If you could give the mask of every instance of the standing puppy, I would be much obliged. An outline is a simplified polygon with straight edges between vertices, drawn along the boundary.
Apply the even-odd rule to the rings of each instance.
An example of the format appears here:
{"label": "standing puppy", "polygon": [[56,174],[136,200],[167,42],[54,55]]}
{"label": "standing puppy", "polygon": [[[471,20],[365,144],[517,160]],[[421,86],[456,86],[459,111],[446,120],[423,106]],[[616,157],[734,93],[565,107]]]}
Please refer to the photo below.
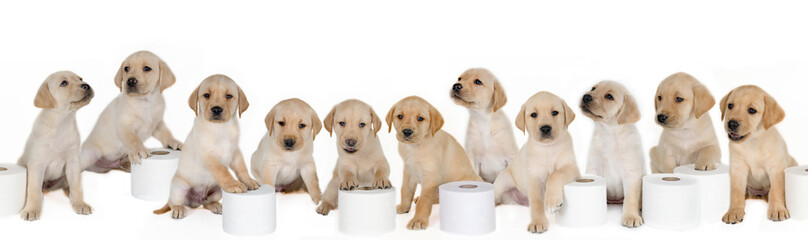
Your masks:
{"label": "standing puppy", "polygon": [[496,77],[488,69],[478,68],[471,68],[462,73],[450,92],[450,96],[456,104],[469,108],[469,120],[466,138],[465,147],[475,171],[479,175],[487,182],[492,183],[500,172],[505,169],[518,151],[510,122],[504,112],[500,110],[505,104],[507,100],[504,90]]}
{"label": "standing puppy", "polygon": [[119,68],[114,80],[115,85],[121,90],[120,94],[104,109],[92,131],[82,146],[80,155],[81,169],[74,171],[76,175],[82,170],[86,169],[90,171],[103,173],[118,168],[128,171],[131,163],[139,164],[142,158],[150,157],[150,153],[142,142],[153,136],[162,143],[164,147],[178,150],[182,147],[182,143],[175,139],[163,121],[163,116],[165,109],[165,102],[161,92],[175,83],[175,75],[163,61],[153,53],[146,51],[140,51],[134,53],[125,59]]}
{"label": "standing puppy", "polygon": [[515,189],[528,197],[531,216],[531,222],[528,227],[528,231],[532,233],[542,233],[547,231],[549,223],[546,216],[545,209],[555,212],[563,205],[563,186],[573,181],[581,175],[577,166],[574,154],[571,136],[567,130],[568,125],[574,120],[575,114],[562,99],[548,92],[539,92],[527,100],[523,105],[515,121],[517,128],[523,131],[527,130],[530,138],[521,149],[512,163],[500,173],[494,183],[495,191],[495,203],[500,204],[505,193]]}
{"label": "standing puppy", "polygon": [[[215,214],[221,214],[222,209],[219,201],[222,195],[221,190],[233,193],[241,193],[259,188],[259,183],[250,177],[242,154],[239,148],[239,127],[237,119],[248,108],[249,104],[245,95],[239,86],[231,79],[224,75],[217,74],[207,78],[194,90],[189,99],[189,105],[196,115],[193,127],[186,140],[185,149],[181,153],[177,170],[172,180],[168,203],[162,208],[154,211],[155,214],[162,214],[172,210],[172,219],[183,219],[186,215],[187,207],[195,208],[201,205]],[[238,180],[234,179],[229,170],[234,171]]]}
{"label": "standing puppy", "polygon": [[603,81],[593,86],[591,90],[583,95],[580,105],[582,113],[594,121],[595,127],[589,151],[586,173],[604,177],[607,183],[607,202],[612,203],[623,203],[623,211],[622,224],[626,227],[639,227],[643,222],[640,212],[641,189],[642,178],[645,174],[644,161],[640,135],[634,124],[640,119],[640,112],[635,100],[624,86],[614,81]]}
{"label": "standing puppy", "polygon": [[767,198],[769,203],[767,214],[769,219],[773,221],[782,221],[790,217],[785,204],[784,175],[784,169],[798,164],[788,152],[785,141],[774,126],[785,118],[784,111],[771,96],[759,87],[751,85],[745,85],[735,89],[722,98],[720,105],[724,127],[730,141],[730,176],[731,188],[730,207],[722,220],[726,223],[733,224],[744,221],[745,196]]}
{"label": "standing puppy", "polygon": [[313,140],[322,127],[319,117],[309,105],[300,99],[293,98],[281,101],[272,108],[265,118],[265,123],[268,131],[262,139],[257,149],[251,157],[251,168],[253,175],[263,183],[275,186],[277,192],[293,192],[301,189],[308,192],[313,202],[317,205],[321,199],[321,193],[313,156]]}
{"label": "standing puppy", "polygon": [[387,114],[386,121],[390,132],[394,125],[397,131],[396,137],[399,142],[399,153],[404,162],[403,177],[401,192],[401,204],[397,206],[397,213],[401,214],[409,212],[417,185],[421,183],[421,191],[419,199],[416,204],[415,217],[406,225],[409,230],[422,230],[427,228],[433,204],[437,202],[438,196],[438,186],[445,183],[457,181],[483,181],[480,177],[476,175],[462,146],[450,135],[441,129],[444,121],[437,109],[420,97],[411,96],[403,99],[393,105]]}
{"label": "standing puppy", "polygon": [[338,196],[338,190],[352,190],[361,186],[370,186],[376,189],[384,189],[392,187],[389,178],[390,171],[388,163],[384,155],[377,133],[381,128],[382,124],[381,120],[372,108],[362,101],[351,99],[337,104],[324,119],[323,124],[329,133],[337,133],[337,143],[338,157],[333,176],[326,189],[323,201],[317,209],[318,214],[327,215],[331,209],[337,208]]}
{"label": "standing puppy", "polygon": [[89,85],[83,82],[82,78],[70,71],[59,71],[48,76],[39,89],[34,100],[34,105],[42,110],[35,121],[23,154],[18,161],[18,165],[27,167],[27,196],[25,206],[21,213],[21,217],[25,220],[30,221],[38,220],[41,215],[43,196],[43,191],[50,191],[62,188],[69,195],[74,211],[79,214],[90,214],[92,210],[85,202],[68,188],[68,183],[80,185],[80,183],[66,182],[73,179],[65,179],[65,165],[78,165],[80,137],[76,122],[76,111],[90,102],[94,95],[93,91]]}
{"label": "standing puppy", "polygon": [[715,100],[706,87],[689,74],[680,72],[671,75],[662,81],[657,89],[655,102],[656,114],[656,122],[664,128],[658,144],[650,150],[651,167],[652,173],[672,173],[675,167],[695,163],[696,170],[714,170],[720,161],[720,150],[715,132],[708,111],[715,104]]}

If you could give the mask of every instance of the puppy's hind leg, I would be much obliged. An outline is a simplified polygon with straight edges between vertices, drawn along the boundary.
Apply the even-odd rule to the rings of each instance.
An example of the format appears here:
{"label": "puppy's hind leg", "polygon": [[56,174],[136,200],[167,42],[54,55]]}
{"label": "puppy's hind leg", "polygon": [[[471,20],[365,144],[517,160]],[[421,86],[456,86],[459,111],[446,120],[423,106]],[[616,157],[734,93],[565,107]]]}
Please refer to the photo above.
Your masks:
{"label": "puppy's hind leg", "polygon": [[[511,173],[509,169],[505,169],[498,175],[493,184],[495,191],[495,205],[499,205],[503,203],[503,195],[511,191],[515,190],[516,186]],[[527,205],[526,203],[522,205]]]}
{"label": "puppy's hind leg", "polygon": [[650,162],[652,173],[662,173],[662,167],[661,160],[659,156],[659,154],[658,147],[655,146],[650,149],[649,154]]}
{"label": "puppy's hind leg", "polygon": [[220,201],[222,197],[222,193],[220,189],[216,187],[216,189],[209,190],[212,191],[203,204],[203,207],[208,210],[215,214],[221,215],[222,211],[222,206],[220,202]]}

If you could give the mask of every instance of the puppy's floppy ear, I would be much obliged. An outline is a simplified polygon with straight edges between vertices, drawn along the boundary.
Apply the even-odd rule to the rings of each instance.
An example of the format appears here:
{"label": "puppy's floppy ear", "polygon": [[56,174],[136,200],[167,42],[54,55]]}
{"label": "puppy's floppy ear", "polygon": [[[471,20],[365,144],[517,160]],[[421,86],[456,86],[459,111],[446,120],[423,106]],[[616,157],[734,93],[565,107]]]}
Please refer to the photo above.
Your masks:
{"label": "puppy's floppy ear", "polygon": [[336,107],[335,105],[329,113],[328,113],[323,121],[323,125],[325,129],[329,132],[329,136],[332,136],[333,131],[332,133],[333,120],[336,109]]}
{"label": "puppy's floppy ear", "polygon": [[694,83],[693,87],[694,101],[693,99],[695,117],[698,119],[699,118],[710,109],[712,108],[715,103],[715,99],[710,93],[708,89],[703,84],[699,83]]}
{"label": "puppy's floppy ear", "polygon": [[123,62],[122,62],[114,78],[114,82],[117,87],[118,87],[121,92],[122,90],[122,86],[124,70],[125,61]]}
{"label": "puppy's floppy ear", "polygon": [[273,131],[273,127],[275,123],[274,119],[275,119],[276,112],[276,108],[272,108],[268,113],[265,118],[265,124],[268,131],[268,136],[272,136]]}
{"label": "puppy's floppy ear", "polygon": [[724,120],[725,112],[727,109],[728,105],[727,100],[728,102],[728,98],[732,93],[732,91],[731,90],[728,94],[721,99],[719,104],[721,115],[721,120]]}
{"label": "puppy's floppy ear", "polygon": [[618,124],[630,124],[635,123],[640,120],[640,114],[639,109],[636,102],[631,95],[625,93],[624,97],[623,104],[617,115]]}
{"label": "puppy's floppy ear", "polygon": [[507,98],[503,88],[499,82],[498,80],[494,79],[494,92],[492,98],[493,112],[495,112],[501,108],[506,104],[507,100]]}
{"label": "puppy's floppy ear", "polygon": [[444,123],[444,120],[442,116],[435,107],[430,105],[429,108],[430,121],[429,126],[430,131],[433,137],[435,133],[439,131]]}
{"label": "puppy's floppy ear", "polygon": [[380,118],[375,112],[372,108],[370,108],[371,120],[373,128],[374,136],[377,136],[378,131],[381,129],[382,125],[381,119]]}
{"label": "puppy's floppy ear", "polygon": [[194,90],[193,90],[189,98],[188,103],[190,107],[194,112],[197,117],[198,115],[198,93],[201,86],[199,86]]}
{"label": "puppy's floppy ear", "polygon": [[165,89],[166,89],[174,84],[176,80],[175,81],[175,76],[172,71],[168,66],[162,59],[158,59],[159,66],[160,72],[158,82],[161,94]]}
{"label": "puppy's floppy ear", "polygon": [[39,89],[34,100],[34,103],[35,107],[46,109],[50,109],[55,107],[55,102],[49,90],[48,82],[44,82]]}
{"label": "puppy's floppy ear", "polygon": [[238,91],[238,100],[239,114],[239,118],[241,118],[242,113],[249,107],[249,103],[246,96],[243,91],[240,87],[237,87]]}
{"label": "puppy's floppy ear", "polygon": [[762,122],[764,126],[764,130],[768,130],[771,127],[780,122],[784,119],[785,115],[784,111],[779,105],[773,98],[769,96],[764,97],[765,108],[763,116]]}
{"label": "puppy's floppy ear", "polygon": [[312,109],[311,111],[312,129],[312,140],[314,140],[316,135],[320,132],[322,128],[323,128],[322,123],[316,112]]}
{"label": "puppy's floppy ear", "polygon": [[395,112],[396,105],[393,105],[389,111],[388,112],[386,116],[386,122],[388,126],[388,133],[391,132],[392,126],[393,116]]}
{"label": "puppy's floppy ear", "polygon": [[562,100],[563,109],[564,113],[565,121],[565,128],[569,126],[570,123],[574,120],[575,116],[574,112],[572,110],[567,104],[566,102]]}
{"label": "puppy's floppy ear", "polygon": [[523,132],[523,135],[525,132],[525,123],[526,125],[525,118],[525,105],[523,105],[520,110],[516,117],[515,122],[516,127]]}

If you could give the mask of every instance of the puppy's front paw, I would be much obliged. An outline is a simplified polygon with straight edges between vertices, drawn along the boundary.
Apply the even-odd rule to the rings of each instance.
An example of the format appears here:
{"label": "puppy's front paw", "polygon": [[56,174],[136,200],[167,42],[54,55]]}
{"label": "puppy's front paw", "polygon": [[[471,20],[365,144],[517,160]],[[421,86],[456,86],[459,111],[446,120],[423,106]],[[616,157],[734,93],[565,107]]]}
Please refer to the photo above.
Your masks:
{"label": "puppy's front paw", "polygon": [[731,208],[724,216],[723,215],[722,221],[728,224],[736,224],[742,222],[745,214],[744,209]]}
{"label": "puppy's front paw", "polygon": [[172,218],[177,220],[182,219],[186,216],[186,208],[183,206],[179,206],[177,207],[173,207],[171,208],[172,214]]}
{"label": "puppy's front paw", "polygon": [[375,181],[373,187],[376,189],[387,189],[393,187],[388,179],[380,179]]}
{"label": "puppy's front paw", "polygon": [[26,221],[34,221],[39,220],[39,219],[41,215],[41,208],[26,208],[21,211],[21,218]]}
{"label": "puppy's front paw", "polygon": [[247,192],[247,188],[244,184],[237,181],[231,181],[222,185],[221,188],[223,191],[231,193],[242,193]]}
{"label": "puppy's front paw", "polygon": [[407,228],[410,230],[424,230],[427,228],[428,224],[428,219],[414,218],[407,224]]}
{"label": "puppy's front paw", "polygon": [[703,171],[708,171],[715,170],[717,167],[715,162],[713,161],[697,161],[695,164],[695,165],[696,170]]}
{"label": "puppy's front paw", "polygon": [[261,184],[257,181],[251,178],[249,178],[242,182],[247,188],[247,190],[251,191],[259,189],[260,185]]}
{"label": "puppy's front paw", "polygon": [[134,149],[130,149],[128,153],[128,160],[133,164],[141,164],[141,159],[143,159],[147,158],[151,156],[150,152],[141,144],[141,145],[137,147]]}
{"label": "puppy's front paw", "polygon": [[316,212],[324,216],[327,216],[332,209],[333,211],[333,207],[329,204],[324,202],[321,204],[316,208]]}
{"label": "puppy's front paw", "polygon": [[528,227],[528,231],[532,233],[537,234],[543,233],[547,231],[549,226],[548,222],[545,220],[543,221],[535,221],[530,223]]}
{"label": "puppy's front paw", "polygon": [[552,192],[548,191],[546,194],[545,205],[545,209],[546,209],[551,212],[557,212],[564,205],[563,196],[564,195],[559,192]]}
{"label": "puppy's front paw", "polygon": [[345,179],[340,185],[340,190],[353,190],[358,187],[358,181],[357,183],[356,179]]}
{"label": "puppy's front paw", "polygon": [[643,219],[640,215],[636,214],[624,214],[622,218],[622,225],[625,227],[630,228],[634,228],[639,227],[644,224],[643,223]]}
{"label": "puppy's front paw", "polygon": [[790,218],[790,214],[788,210],[787,210],[785,206],[775,206],[775,204],[769,204],[769,207],[767,212],[768,214],[768,219],[774,221],[781,221],[786,220]]}
{"label": "puppy's front paw", "polygon": [[222,214],[222,207],[221,203],[217,202],[213,202],[205,204],[204,203],[204,208],[210,211],[215,214],[220,215]]}
{"label": "puppy's front paw", "polygon": [[411,205],[398,204],[396,210],[397,208],[397,214],[401,214],[408,213],[410,211]]}
{"label": "puppy's front paw", "polygon": [[175,139],[172,139],[164,143],[164,147],[169,149],[176,150],[180,150],[184,147],[183,143]]}
{"label": "puppy's front paw", "polygon": [[72,204],[72,207],[75,213],[82,215],[88,215],[92,214],[92,208],[87,204],[83,202],[78,203]]}

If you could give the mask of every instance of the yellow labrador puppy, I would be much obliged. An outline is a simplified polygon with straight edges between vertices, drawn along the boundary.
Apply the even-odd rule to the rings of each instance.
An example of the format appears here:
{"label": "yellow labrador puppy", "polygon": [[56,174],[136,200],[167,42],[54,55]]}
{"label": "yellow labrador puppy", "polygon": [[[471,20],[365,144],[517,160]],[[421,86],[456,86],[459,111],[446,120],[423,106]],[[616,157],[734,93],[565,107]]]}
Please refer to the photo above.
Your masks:
{"label": "yellow labrador puppy", "polygon": [[515,189],[522,194],[527,195],[531,214],[531,222],[528,226],[528,231],[532,233],[542,233],[547,231],[549,223],[546,216],[545,209],[554,212],[561,208],[563,204],[563,186],[573,181],[581,175],[577,166],[573,149],[572,139],[567,129],[575,117],[574,113],[562,99],[549,92],[539,92],[525,102],[517,116],[515,123],[518,129],[529,132],[529,140],[523,146],[512,163],[499,174],[494,184],[496,197],[495,202],[500,205],[504,194]]}
{"label": "yellow labrador puppy", "polygon": [[731,193],[730,208],[722,219],[725,223],[734,224],[743,221],[745,213],[745,194],[750,197],[760,197],[768,199],[769,205],[767,214],[769,219],[773,221],[782,221],[790,217],[785,204],[784,175],[784,169],[798,164],[788,152],[785,141],[774,126],[785,118],[785,112],[771,96],[759,87],[752,85],[745,85],[735,89],[722,98],[720,105],[724,127],[730,141],[730,165]]}
{"label": "yellow labrador puppy", "polygon": [[658,145],[650,149],[651,169],[653,173],[672,173],[674,168],[681,165],[695,164],[696,170],[713,170],[720,161],[720,150],[714,128],[708,111],[715,104],[715,100],[706,87],[689,74],[680,72],[670,75],[659,84],[655,97],[656,121],[663,129]]}
{"label": "yellow labrador puppy", "polygon": [[507,101],[504,90],[498,80],[489,70],[482,68],[471,68],[462,73],[450,92],[450,97],[456,104],[466,107],[469,111],[469,119],[466,137],[465,147],[475,171],[479,175],[487,182],[492,183],[500,172],[508,165],[518,151],[517,145],[509,119],[501,109]]}
{"label": "yellow labrador puppy", "polygon": [[338,190],[352,190],[359,187],[371,187],[377,189],[384,189],[392,187],[389,178],[390,170],[388,162],[384,155],[377,133],[382,128],[382,121],[372,108],[361,100],[351,99],[337,104],[324,119],[323,124],[329,133],[336,133],[338,156],[337,163],[333,172],[333,176],[325,191],[323,201],[316,210],[319,214],[326,215],[333,209],[337,209],[338,197]]}
{"label": "yellow labrador puppy", "polygon": [[[221,214],[221,191],[240,193],[259,188],[259,183],[250,177],[242,153],[239,148],[239,127],[237,118],[248,108],[249,104],[243,91],[233,80],[224,75],[217,74],[208,77],[193,91],[189,99],[189,105],[196,115],[192,129],[187,138],[185,147],[180,156],[178,168],[172,180],[169,199],[166,206],[153,212],[160,215],[171,210],[173,219],[183,219],[187,213],[186,207],[196,208],[201,205],[215,214]],[[229,169],[233,170],[238,180],[231,175]]]}
{"label": "yellow labrador puppy", "polygon": [[322,127],[319,117],[309,105],[300,99],[294,98],[284,100],[275,105],[265,117],[265,122],[268,132],[265,134],[251,158],[251,168],[253,175],[263,183],[275,186],[276,191],[286,193],[301,190],[307,191],[314,203],[318,204],[322,198],[313,155],[313,140]]}
{"label": "yellow labrador puppy", "polygon": [[20,214],[24,220],[31,221],[40,219],[43,203],[43,192],[61,189],[69,195],[74,211],[79,214],[90,214],[92,210],[83,200],[70,192],[65,174],[66,165],[78,165],[80,138],[76,122],[76,111],[88,104],[95,95],[89,84],[83,82],[82,78],[70,71],[61,71],[49,75],[40,87],[34,100],[34,105],[42,110],[36,119],[22,155],[17,164],[27,168],[27,196],[25,206]]}
{"label": "yellow labrador puppy", "polygon": [[449,134],[441,129],[444,121],[437,109],[422,98],[415,96],[411,96],[403,99],[392,106],[386,116],[389,132],[395,126],[397,132],[396,136],[399,143],[398,151],[404,163],[403,176],[401,191],[401,204],[397,206],[397,213],[402,214],[410,211],[417,185],[421,183],[421,191],[419,199],[416,204],[415,217],[406,225],[409,230],[422,230],[427,228],[433,204],[438,201],[438,186],[444,183],[459,181],[482,181],[482,178],[475,174],[467,155],[460,144]]}
{"label": "yellow labrador puppy", "polygon": [[153,53],[146,51],[140,51],[134,53],[126,58],[117,71],[114,82],[121,92],[102,112],[94,128],[82,146],[80,158],[82,170],[104,173],[117,168],[128,171],[130,163],[139,164],[142,158],[150,157],[150,153],[142,142],[153,136],[162,143],[165,147],[178,150],[182,147],[182,143],[175,139],[163,121],[163,116],[165,109],[165,102],[161,92],[175,83],[175,76],[166,63]]}
{"label": "yellow labrador puppy", "polygon": [[590,146],[586,170],[587,174],[603,176],[607,183],[607,202],[612,203],[623,203],[623,211],[622,224],[626,227],[638,227],[644,223],[640,213],[640,206],[642,177],[646,174],[640,134],[634,123],[640,120],[640,113],[636,101],[622,84],[612,81],[602,81],[593,86],[590,91],[584,94],[581,100],[580,107],[583,114],[593,120],[595,125],[594,131]]}

